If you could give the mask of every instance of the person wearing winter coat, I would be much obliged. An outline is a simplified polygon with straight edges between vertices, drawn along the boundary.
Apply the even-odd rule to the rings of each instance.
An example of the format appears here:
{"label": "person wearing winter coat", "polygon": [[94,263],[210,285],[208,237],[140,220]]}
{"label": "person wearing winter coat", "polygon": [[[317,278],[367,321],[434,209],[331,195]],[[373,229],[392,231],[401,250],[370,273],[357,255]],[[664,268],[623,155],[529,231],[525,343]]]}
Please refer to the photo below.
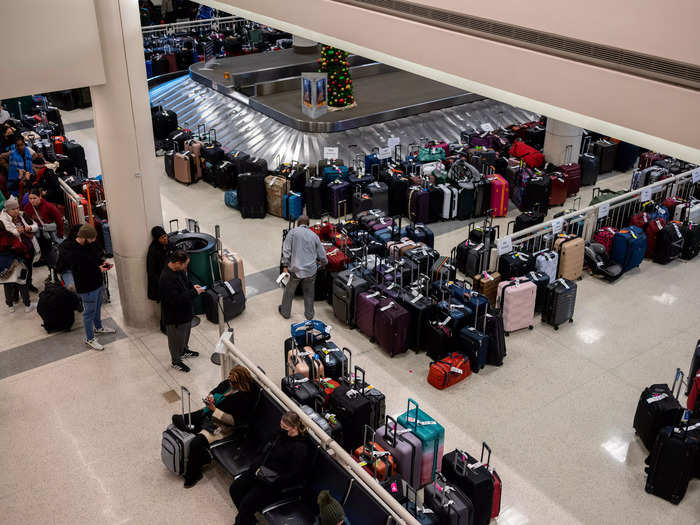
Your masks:
{"label": "person wearing winter coat", "polygon": [[28,253],[26,262],[28,271],[27,276],[27,286],[30,292],[38,293],[38,289],[32,285],[32,270],[33,264],[38,257],[40,252],[36,236],[38,229],[38,225],[28,216],[20,210],[19,204],[16,198],[12,197],[6,201],[4,208],[0,214],[0,222],[2,222],[7,232],[13,235],[17,238],[26,246]]}

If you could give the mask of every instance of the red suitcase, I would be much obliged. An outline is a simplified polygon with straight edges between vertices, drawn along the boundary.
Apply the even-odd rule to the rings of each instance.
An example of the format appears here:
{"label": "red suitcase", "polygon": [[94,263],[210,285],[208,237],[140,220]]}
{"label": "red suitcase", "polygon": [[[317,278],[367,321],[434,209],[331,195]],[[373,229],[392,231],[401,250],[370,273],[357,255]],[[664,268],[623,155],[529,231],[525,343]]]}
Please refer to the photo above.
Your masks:
{"label": "red suitcase", "polygon": [[392,357],[397,354],[406,352],[408,348],[408,331],[410,320],[410,313],[393,300],[389,298],[382,298],[379,302],[375,315],[374,326],[374,336],[378,345],[388,352]]}
{"label": "red suitcase", "polygon": [[491,190],[490,208],[494,210],[493,217],[502,217],[507,216],[509,200],[509,186],[507,181],[500,174],[494,174],[489,178]]}
{"label": "red suitcase", "polygon": [[551,184],[550,189],[549,206],[562,206],[566,201],[568,194],[568,185],[564,174],[556,172],[558,173],[552,173],[550,178]]}
{"label": "red suitcase", "polygon": [[645,256],[647,258],[653,258],[655,253],[656,239],[659,232],[663,229],[667,222],[662,218],[658,218],[648,223],[645,231],[647,239],[647,244]]}
{"label": "red suitcase", "polygon": [[603,227],[595,233],[593,238],[593,242],[598,243],[605,247],[606,253],[610,256],[613,241],[615,234],[618,230],[612,227]]}
{"label": "red suitcase", "polygon": [[500,513],[501,504],[502,484],[501,479],[497,472],[491,467],[488,467],[490,472],[492,475],[494,482],[493,503],[492,508],[491,519],[497,518]]}
{"label": "red suitcase", "polygon": [[344,252],[343,252],[338,248],[331,244],[331,245],[325,247],[328,263],[325,269],[330,273],[337,272],[341,271],[345,269],[347,265],[348,259]]}

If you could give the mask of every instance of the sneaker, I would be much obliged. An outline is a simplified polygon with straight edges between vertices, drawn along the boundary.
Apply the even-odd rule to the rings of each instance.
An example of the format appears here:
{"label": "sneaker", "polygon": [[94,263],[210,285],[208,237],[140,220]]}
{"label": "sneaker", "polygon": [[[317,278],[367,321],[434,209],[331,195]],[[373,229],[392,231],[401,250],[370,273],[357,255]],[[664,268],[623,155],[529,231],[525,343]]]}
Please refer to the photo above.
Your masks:
{"label": "sneaker", "polygon": [[33,293],[37,293],[39,292],[38,288],[31,284],[28,287],[29,291]]}
{"label": "sneaker", "polygon": [[174,362],[171,364],[172,368],[179,370],[183,372],[189,372],[190,368],[185,364],[183,362],[179,361],[180,362]]}
{"label": "sneaker", "polygon": [[90,347],[94,350],[101,351],[104,349],[104,346],[97,341],[98,340],[94,338],[91,340],[85,340],[85,344]]}
{"label": "sneaker", "polygon": [[9,305],[8,310],[10,313],[14,313],[15,311],[15,306],[13,305],[14,306],[10,306]]}
{"label": "sneaker", "polygon": [[199,352],[193,351],[189,349],[187,349],[187,350],[183,352],[182,357],[184,358],[197,357],[200,355]]}
{"label": "sneaker", "polygon": [[100,328],[96,328],[94,329],[94,333],[99,334],[115,334],[116,330],[112,328],[106,327],[102,327]]}
{"label": "sneaker", "polygon": [[36,309],[36,304],[37,303],[33,302],[29,304],[31,305],[26,306],[24,310],[25,313],[29,313]]}
{"label": "sneaker", "polygon": [[280,305],[278,305],[278,311],[281,316],[285,319],[289,319],[291,317],[289,316],[285,316],[282,312],[282,306]]}

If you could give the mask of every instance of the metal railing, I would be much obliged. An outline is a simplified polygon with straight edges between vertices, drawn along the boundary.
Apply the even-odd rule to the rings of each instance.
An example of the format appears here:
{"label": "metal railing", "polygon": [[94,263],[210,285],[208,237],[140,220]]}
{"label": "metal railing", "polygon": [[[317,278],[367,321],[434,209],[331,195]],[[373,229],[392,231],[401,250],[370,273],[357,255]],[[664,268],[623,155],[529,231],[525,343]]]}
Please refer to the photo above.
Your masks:
{"label": "metal railing", "polygon": [[[599,228],[609,226],[619,229],[628,225],[630,217],[640,212],[649,201],[660,205],[667,197],[676,197],[688,201],[697,193],[699,167],[643,187],[618,195],[598,203],[517,232],[500,236],[497,241],[498,255],[508,252],[507,248],[530,253],[551,247],[557,234],[562,233],[576,234],[589,242]],[[605,191],[594,187],[593,199]],[[492,258],[492,270],[497,268],[497,261],[494,267]]]}
{"label": "metal railing", "polygon": [[193,30],[198,31],[215,31],[232,30],[236,31],[250,22],[243,18],[235,16],[228,16],[202,20],[179,22],[168,24],[149,26],[142,28],[142,35],[145,37],[175,35],[181,33],[186,33]]}
{"label": "metal railing", "polygon": [[420,525],[416,518],[384,489],[379,485],[378,481],[369,474],[337,443],[327,434],[293,401],[273,382],[266,375],[259,367],[239,350],[228,338],[222,338],[225,347],[225,351],[221,364],[222,377],[227,377],[232,364],[237,362],[247,367],[260,386],[264,390],[274,398],[286,409],[295,412],[302,420],[308,429],[311,437],[340,465],[352,475],[355,483],[360,483],[390,514],[386,525],[397,524]]}
{"label": "metal railing", "polygon": [[86,224],[86,201],[71,188],[66,182],[59,178],[58,181],[61,189],[64,195],[65,208],[66,212],[66,216],[71,226]]}

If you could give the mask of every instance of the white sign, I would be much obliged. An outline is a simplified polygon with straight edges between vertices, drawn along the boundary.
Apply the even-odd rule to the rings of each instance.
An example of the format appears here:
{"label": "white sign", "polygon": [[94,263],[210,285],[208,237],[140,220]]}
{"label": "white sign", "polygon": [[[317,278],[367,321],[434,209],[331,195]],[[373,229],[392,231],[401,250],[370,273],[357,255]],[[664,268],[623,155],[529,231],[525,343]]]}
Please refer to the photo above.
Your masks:
{"label": "white sign", "polygon": [[334,160],[339,158],[339,148],[337,147],[324,147],[324,159],[329,160]]}
{"label": "white sign", "polygon": [[493,126],[489,123],[484,123],[482,124],[481,125],[481,129],[486,132],[490,132],[494,131],[494,130]]}
{"label": "white sign", "polygon": [[598,219],[600,219],[608,216],[610,207],[610,203],[602,203],[598,209]]}
{"label": "white sign", "polygon": [[497,247],[499,255],[503,255],[511,252],[513,248],[512,247],[512,240],[511,236],[505,236],[507,237],[497,239]]}
{"label": "white sign", "polygon": [[212,82],[212,89],[216,91],[218,91],[218,84],[216,82]]}
{"label": "white sign", "polygon": [[553,234],[557,234],[561,232],[563,227],[563,219],[556,219],[552,221],[552,232]]}
{"label": "white sign", "polygon": [[651,188],[642,188],[640,198],[641,202],[643,202],[650,201],[652,196],[652,192]]}
{"label": "white sign", "polygon": [[700,168],[696,168],[691,172],[692,176],[692,182],[695,183],[700,182]]}
{"label": "white sign", "polygon": [[400,145],[400,138],[398,137],[390,137],[388,140],[388,144],[387,142],[388,147],[393,149],[398,145]]}
{"label": "white sign", "polygon": [[381,160],[390,158],[392,153],[392,148],[390,147],[380,147],[377,156],[377,158]]}

